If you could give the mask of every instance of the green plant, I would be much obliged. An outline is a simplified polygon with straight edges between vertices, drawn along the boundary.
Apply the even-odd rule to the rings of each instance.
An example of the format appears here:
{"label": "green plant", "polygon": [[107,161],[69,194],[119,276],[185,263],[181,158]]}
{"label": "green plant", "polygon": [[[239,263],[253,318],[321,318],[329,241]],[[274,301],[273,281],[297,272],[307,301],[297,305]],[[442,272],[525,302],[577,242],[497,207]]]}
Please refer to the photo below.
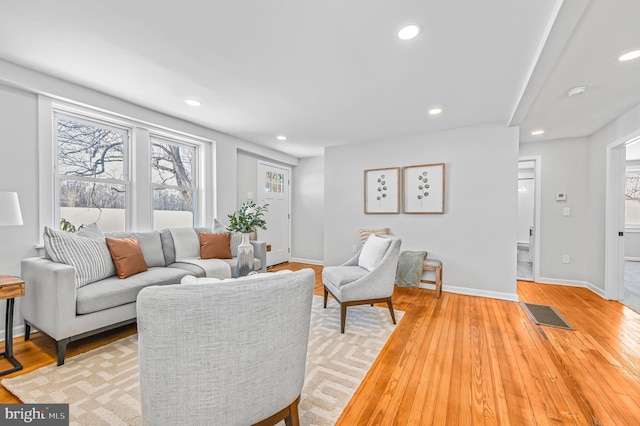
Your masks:
{"label": "green plant", "polygon": [[76,227],[70,222],[63,218],[61,218],[60,223],[60,230],[67,232],[76,232]]}
{"label": "green plant", "polygon": [[230,231],[234,232],[249,233],[254,232],[256,228],[266,229],[266,222],[264,219],[264,212],[268,211],[268,204],[259,205],[252,201],[244,202],[240,209],[232,214],[228,215],[230,225],[226,228]]}
{"label": "green plant", "polygon": [[418,185],[419,194],[417,196],[418,199],[421,200],[421,207],[423,199],[429,196],[429,192],[427,190],[431,186],[428,184],[427,171],[423,171],[421,175],[418,175],[419,184]]}

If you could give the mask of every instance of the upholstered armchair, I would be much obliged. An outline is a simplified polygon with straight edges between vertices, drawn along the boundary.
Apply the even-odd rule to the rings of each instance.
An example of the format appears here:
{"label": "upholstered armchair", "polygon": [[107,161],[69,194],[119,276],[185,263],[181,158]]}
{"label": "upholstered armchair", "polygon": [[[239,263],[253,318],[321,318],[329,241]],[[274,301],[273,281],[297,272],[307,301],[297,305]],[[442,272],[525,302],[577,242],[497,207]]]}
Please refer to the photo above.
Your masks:
{"label": "upholstered armchair", "polygon": [[339,266],[326,267],[323,269],[324,301],[325,309],[329,292],[340,305],[341,309],[341,334],[345,331],[346,313],[348,306],[386,302],[390,312],[393,323],[396,324],[392,301],[401,240],[401,239],[388,235],[378,235],[372,234],[366,241],[360,251],[344,264]]}
{"label": "upholstered armchair", "polygon": [[139,293],[137,301],[140,383],[143,423],[150,425],[225,425],[274,424],[283,419],[287,425],[298,425],[298,404],[304,380],[311,309],[315,276],[311,269],[296,272],[264,274],[213,283],[198,283],[147,287]]}

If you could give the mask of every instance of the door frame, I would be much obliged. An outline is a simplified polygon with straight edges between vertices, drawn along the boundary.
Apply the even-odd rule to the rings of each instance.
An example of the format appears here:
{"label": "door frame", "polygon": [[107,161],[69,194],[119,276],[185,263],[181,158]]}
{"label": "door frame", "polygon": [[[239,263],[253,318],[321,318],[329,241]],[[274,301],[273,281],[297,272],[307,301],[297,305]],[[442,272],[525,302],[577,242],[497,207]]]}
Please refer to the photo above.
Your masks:
{"label": "door frame", "polygon": [[542,159],[541,155],[534,155],[532,156],[522,156],[518,158],[518,162],[525,161],[531,161],[535,162],[534,173],[534,236],[535,242],[533,268],[533,276],[534,282],[539,282],[540,274],[541,232],[540,228],[541,218],[541,175]]}
{"label": "door frame", "polygon": [[[262,191],[264,188],[264,182],[258,172],[261,164],[262,164],[268,167],[273,167],[287,170],[288,174],[288,180],[287,184],[289,193],[287,194],[288,202],[287,208],[288,210],[288,218],[287,222],[288,230],[288,236],[287,247],[288,251],[287,256],[289,263],[291,260],[291,243],[292,239],[291,232],[291,224],[292,220],[291,216],[292,198],[292,188],[293,184],[292,179],[292,170],[290,166],[261,159],[258,159],[256,166],[257,178],[257,185],[258,191]],[[260,194],[257,194],[259,202]]]}
{"label": "door frame", "polygon": [[606,176],[605,199],[605,267],[604,298],[611,300],[624,300],[624,238],[619,236],[619,232],[625,232],[624,214],[624,183],[626,168],[626,146],[640,140],[640,129],[607,145],[606,150]]}

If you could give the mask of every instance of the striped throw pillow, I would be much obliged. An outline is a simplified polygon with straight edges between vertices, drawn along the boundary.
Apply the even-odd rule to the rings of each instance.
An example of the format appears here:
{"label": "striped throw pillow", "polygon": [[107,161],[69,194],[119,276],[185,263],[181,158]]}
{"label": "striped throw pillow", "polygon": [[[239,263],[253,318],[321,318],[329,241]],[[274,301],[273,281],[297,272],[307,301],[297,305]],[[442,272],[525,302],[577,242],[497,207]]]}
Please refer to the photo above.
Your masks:
{"label": "striped throw pillow", "polygon": [[115,274],[115,269],[107,246],[105,241],[99,241],[95,239],[80,236],[70,233],[53,229],[49,227],[45,227],[43,237],[45,249],[54,262],[63,263],[74,267],[76,276],[76,287],[78,288],[90,283],[109,277]]}
{"label": "striped throw pillow", "polygon": [[361,243],[363,244],[367,241],[368,237],[372,234],[378,234],[389,235],[390,233],[390,228],[380,228],[378,229],[360,229]]}

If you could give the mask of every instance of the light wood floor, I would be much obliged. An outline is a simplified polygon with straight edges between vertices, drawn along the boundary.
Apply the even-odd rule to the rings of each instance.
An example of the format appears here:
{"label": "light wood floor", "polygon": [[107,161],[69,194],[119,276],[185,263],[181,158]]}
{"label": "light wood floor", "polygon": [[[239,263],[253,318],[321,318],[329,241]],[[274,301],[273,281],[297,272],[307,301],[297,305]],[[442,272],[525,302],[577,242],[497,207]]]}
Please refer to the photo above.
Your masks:
{"label": "light wood floor", "polygon": [[[420,424],[453,425],[503,424],[518,425],[574,424],[585,425],[640,425],[640,316],[619,303],[606,301],[587,289],[519,282],[518,293],[522,301],[554,306],[576,330],[572,331],[533,325],[518,303],[446,293],[436,300],[433,290],[397,288],[394,294],[394,308],[405,311],[404,317],[338,421],[338,425],[416,425]],[[26,344],[20,337],[15,340],[15,355],[25,366],[25,372],[55,362],[55,347],[47,337],[36,334]],[[74,355],[134,333],[135,327],[131,326],[120,330],[69,344],[68,356]],[[274,269],[298,269],[311,266],[317,273],[315,294],[322,294],[320,275],[321,267],[291,263]],[[0,388],[0,403],[17,402],[4,388]],[[336,318],[336,331],[339,331],[339,318]]]}

